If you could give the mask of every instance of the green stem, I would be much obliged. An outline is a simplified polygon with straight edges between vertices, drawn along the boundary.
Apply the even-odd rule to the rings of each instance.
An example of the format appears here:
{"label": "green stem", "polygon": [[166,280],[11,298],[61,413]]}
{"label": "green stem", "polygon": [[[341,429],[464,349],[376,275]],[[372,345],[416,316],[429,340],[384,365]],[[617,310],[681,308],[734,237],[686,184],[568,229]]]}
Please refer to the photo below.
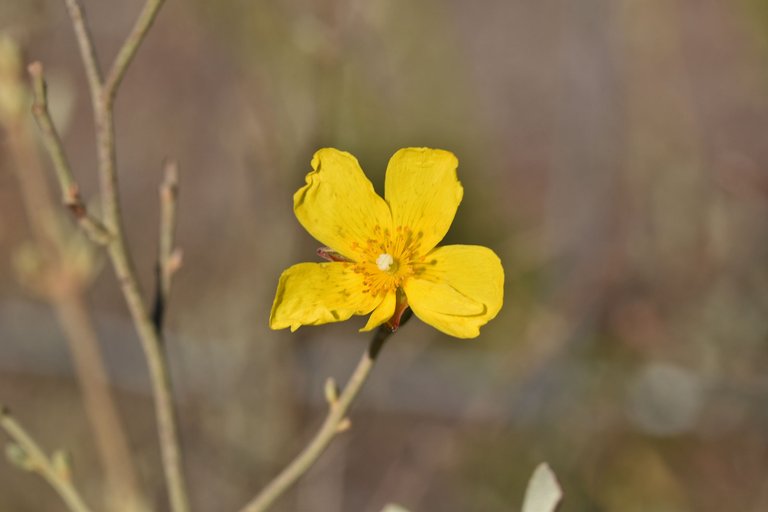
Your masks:
{"label": "green stem", "polygon": [[239,512],[262,512],[266,510],[296,482],[300,477],[304,475],[323,453],[337,434],[346,429],[348,422],[346,412],[366,381],[378,355],[385,341],[393,332],[385,326],[381,326],[376,332],[368,348],[355,369],[338,398],[330,401],[330,407],[327,415],[322,425],[311,441],[293,461],[265,487],[262,491],[245,506]]}

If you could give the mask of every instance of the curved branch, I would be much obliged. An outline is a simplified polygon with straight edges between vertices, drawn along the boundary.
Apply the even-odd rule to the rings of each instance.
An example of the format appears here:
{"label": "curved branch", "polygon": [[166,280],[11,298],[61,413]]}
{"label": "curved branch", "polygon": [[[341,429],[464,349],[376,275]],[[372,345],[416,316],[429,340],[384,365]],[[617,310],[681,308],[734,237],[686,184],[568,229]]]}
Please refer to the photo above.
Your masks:
{"label": "curved branch", "polygon": [[329,411],[322,425],[310,442],[294,460],[279,474],[254,498],[239,512],[262,512],[266,510],[312,466],[327,448],[336,435],[350,427],[350,423],[346,415],[348,409],[366,381],[378,355],[386,339],[393,333],[387,326],[381,326],[376,332],[368,348],[349,379],[340,395],[336,396],[335,386],[329,381],[331,386],[326,386],[326,396],[329,402]]}
{"label": "curved branch", "polygon": [[17,421],[10,415],[10,411],[0,403],[0,425],[22,450],[24,458],[24,467],[30,471],[37,473],[48,482],[59,495],[72,512],[91,512],[91,509],[87,506],[78,492],[73,485],[66,472],[56,466],[35,441]]}

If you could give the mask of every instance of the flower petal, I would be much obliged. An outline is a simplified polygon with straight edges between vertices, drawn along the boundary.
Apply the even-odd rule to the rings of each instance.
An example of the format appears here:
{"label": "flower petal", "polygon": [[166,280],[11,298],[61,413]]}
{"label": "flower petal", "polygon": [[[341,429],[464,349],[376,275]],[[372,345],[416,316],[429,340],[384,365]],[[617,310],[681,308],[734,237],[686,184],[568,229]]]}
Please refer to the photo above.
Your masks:
{"label": "flower petal", "polygon": [[328,263],[301,263],[290,267],[283,272],[280,278],[270,317],[270,327],[275,330],[290,327],[292,332],[304,325],[315,325],[346,320],[353,315],[365,315],[375,309],[382,301],[382,297],[376,297],[363,291],[362,276],[353,271],[350,264],[338,262]]}
{"label": "flower petal", "polygon": [[370,331],[391,319],[394,314],[396,306],[396,292],[392,291],[386,295],[381,303],[376,309],[374,309],[365,326],[359,331],[362,332]]}
{"label": "flower petal", "polygon": [[385,197],[390,206],[394,225],[410,227],[413,231],[422,234],[421,247],[422,254],[434,248],[447,233],[463,195],[463,188],[457,178],[456,171],[458,160],[451,152],[436,149],[422,148],[405,148],[396,152],[390,160],[387,168],[385,186]]}
{"label": "flower petal", "polygon": [[490,249],[480,246],[458,245],[450,245],[435,249],[425,257],[426,265],[416,276],[406,281],[403,288],[413,311],[420,319],[447,334],[461,338],[473,338],[479,335],[479,328],[496,316],[503,303],[503,293],[504,273],[498,256]]}
{"label": "flower petal", "polygon": [[363,173],[356,158],[350,154],[331,148],[325,148],[316,152],[311,163],[313,171],[306,175],[306,185],[294,193],[294,211],[300,223],[314,238],[350,259],[358,260],[361,255],[360,245],[374,238],[374,231],[378,225],[382,230],[391,227],[391,214],[385,201],[377,195],[371,183]]}

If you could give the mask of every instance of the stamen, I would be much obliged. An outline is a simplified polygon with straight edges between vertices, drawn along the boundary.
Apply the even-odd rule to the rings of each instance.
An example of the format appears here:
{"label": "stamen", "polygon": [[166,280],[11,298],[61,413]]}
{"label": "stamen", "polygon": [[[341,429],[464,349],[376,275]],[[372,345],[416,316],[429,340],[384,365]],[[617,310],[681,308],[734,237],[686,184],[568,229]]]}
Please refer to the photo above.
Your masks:
{"label": "stamen", "polygon": [[394,262],[393,256],[387,253],[383,253],[378,256],[376,260],[376,264],[379,269],[383,271],[389,271]]}

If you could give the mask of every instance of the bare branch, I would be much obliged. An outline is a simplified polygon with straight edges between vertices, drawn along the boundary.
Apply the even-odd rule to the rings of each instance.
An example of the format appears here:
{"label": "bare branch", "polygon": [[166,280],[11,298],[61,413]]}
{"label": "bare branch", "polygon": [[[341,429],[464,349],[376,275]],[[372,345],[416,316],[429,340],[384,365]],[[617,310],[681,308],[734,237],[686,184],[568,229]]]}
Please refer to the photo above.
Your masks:
{"label": "bare branch", "polygon": [[44,143],[52,161],[61,191],[63,203],[73,214],[91,240],[100,244],[105,244],[109,242],[110,234],[100,221],[90,215],[79,193],[79,188],[75,180],[59,135],[54,125],[48,109],[47,100],[47,88],[43,72],[43,65],[39,62],[34,62],[28,66],[28,71],[31,77],[34,100],[32,107],[33,114],[40,129]]}
{"label": "bare branch", "polygon": [[21,450],[18,456],[24,460],[17,461],[23,468],[38,474],[48,482],[60,496],[72,512],[90,512],[90,508],[85,503],[73,484],[66,466],[60,463],[56,464],[55,460],[48,457],[37,443],[11,415],[9,409],[0,403],[0,425]]}
{"label": "bare branch", "polygon": [[[188,494],[184,477],[178,421],[175,412],[172,393],[172,382],[160,333],[153,322],[141,292],[132,258],[123,231],[123,217],[119,199],[113,112],[113,103],[119,84],[164,1],[160,0],[147,0],[131,32],[119,51],[105,82],[89,78],[93,108],[104,224],[114,236],[108,246],[108,253],[138,334],[148,364],[153,393],[161,455],[172,511],[177,512],[189,511]],[[92,43],[82,11],[78,0],[66,0],[74,28],[81,47],[81,54],[88,74],[99,78],[93,71],[98,69]]]}
{"label": "bare branch", "polygon": [[171,288],[173,276],[181,265],[182,258],[180,249],[174,247],[175,243],[175,234],[178,190],[178,167],[175,161],[169,160],[164,165],[164,178],[159,188],[160,204],[160,219],[158,259],[156,269],[156,285],[155,302],[153,310],[153,320],[158,331],[162,332],[162,327]]}
{"label": "bare branch", "polygon": [[85,70],[91,93],[92,102],[95,107],[98,103],[102,85],[102,76],[100,67],[94,45],[93,40],[85,15],[84,10],[78,0],[65,0],[66,7],[72,22]]}
{"label": "bare branch", "polygon": [[[8,146],[27,216],[42,263],[36,272],[45,276],[30,279],[38,283],[32,285],[53,305],[68,344],[81,393],[85,412],[93,431],[94,445],[99,456],[109,503],[131,510],[141,510],[144,503],[127,437],[110,385],[99,342],[84,299],[88,283],[96,271],[96,265],[92,258],[81,251],[91,252],[91,248],[79,248],[80,240],[71,240],[72,232],[68,226],[58,221],[68,215],[51,195],[32,132],[28,128],[31,121],[26,115],[14,122],[6,118],[0,120],[8,135]],[[68,169],[67,162],[47,113],[42,68],[38,63],[31,67],[36,89],[35,111],[43,116],[41,128],[54,142],[53,152],[59,151],[58,157],[65,176]],[[74,200],[64,199],[72,210],[83,209],[76,195]],[[80,219],[87,218],[87,212],[75,212]],[[76,187],[70,179],[69,188]]]}
{"label": "bare branch", "polygon": [[157,15],[165,0],[148,0],[145,4],[131,32],[126,39],[119,51],[111,68],[104,84],[104,99],[107,105],[111,105],[113,101],[118,88],[127,70],[147,32],[152,25]]}

